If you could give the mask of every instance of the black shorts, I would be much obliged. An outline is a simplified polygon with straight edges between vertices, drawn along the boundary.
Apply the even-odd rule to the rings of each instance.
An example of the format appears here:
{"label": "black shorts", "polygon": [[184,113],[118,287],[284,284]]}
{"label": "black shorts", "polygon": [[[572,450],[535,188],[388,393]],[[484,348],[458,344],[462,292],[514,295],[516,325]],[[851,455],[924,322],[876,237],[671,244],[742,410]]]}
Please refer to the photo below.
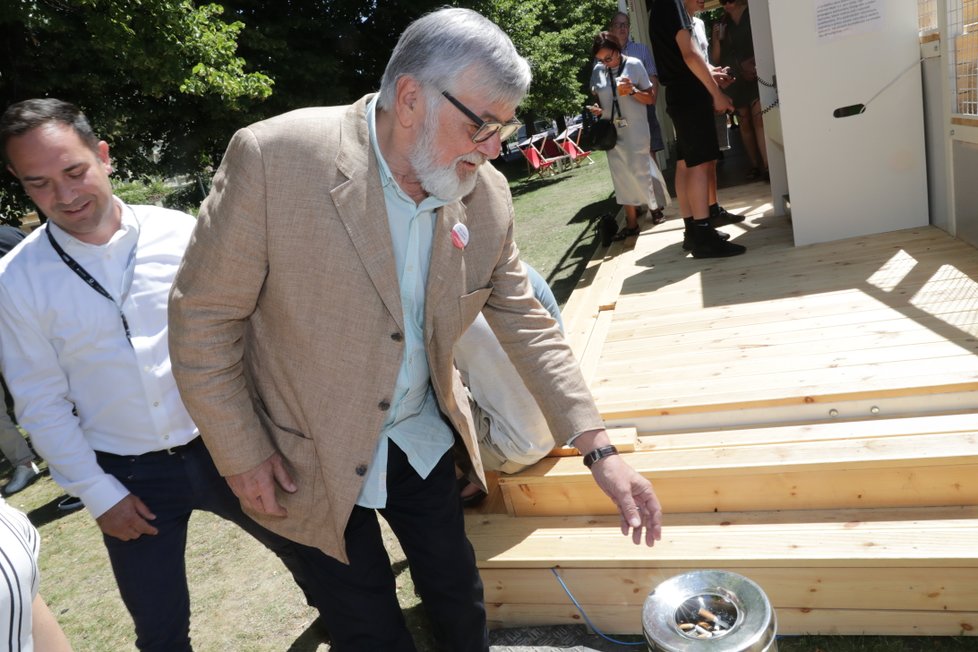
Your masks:
{"label": "black shorts", "polygon": [[673,122],[677,137],[677,158],[684,161],[688,168],[719,159],[719,147],[716,133],[712,98],[709,93],[700,83],[693,85],[675,85],[666,88],[667,112]]}

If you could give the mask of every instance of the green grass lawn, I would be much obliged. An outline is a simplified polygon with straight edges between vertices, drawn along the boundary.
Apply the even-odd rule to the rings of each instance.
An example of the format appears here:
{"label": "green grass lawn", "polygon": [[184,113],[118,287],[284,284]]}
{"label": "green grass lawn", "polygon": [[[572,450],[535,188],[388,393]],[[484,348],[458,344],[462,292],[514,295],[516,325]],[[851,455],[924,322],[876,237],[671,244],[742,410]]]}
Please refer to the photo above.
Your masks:
{"label": "green grass lawn", "polygon": [[[259,651],[320,652],[327,649],[310,627],[316,615],[305,603],[279,560],[236,528],[209,514],[195,514],[191,521],[187,558],[193,612],[192,635],[197,652]],[[86,511],[63,515],[55,507],[62,493],[47,474],[7,502],[28,513],[41,533],[41,591],[78,652],[123,652],[134,649],[131,622],[120,601],[96,524]],[[602,153],[593,154],[595,163],[544,179],[527,179],[524,165],[501,166],[511,181],[516,213],[516,237],[524,258],[549,279],[560,302],[564,303],[597,246],[594,225],[599,214],[616,211],[606,159]],[[978,652],[978,638],[928,637],[785,637],[779,640],[781,652]],[[435,649],[400,549],[387,531],[388,546],[397,578],[398,594],[421,652]],[[9,474],[9,464],[0,466],[1,476]]]}
{"label": "green grass lawn", "polygon": [[500,166],[510,179],[515,211],[515,236],[523,259],[534,267],[549,281],[560,304],[564,304],[598,245],[595,229],[597,219],[602,213],[619,211],[614,199],[611,179],[604,152],[593,152],[594,163],[541,179],[527,177],[525,164],[521,162]]}

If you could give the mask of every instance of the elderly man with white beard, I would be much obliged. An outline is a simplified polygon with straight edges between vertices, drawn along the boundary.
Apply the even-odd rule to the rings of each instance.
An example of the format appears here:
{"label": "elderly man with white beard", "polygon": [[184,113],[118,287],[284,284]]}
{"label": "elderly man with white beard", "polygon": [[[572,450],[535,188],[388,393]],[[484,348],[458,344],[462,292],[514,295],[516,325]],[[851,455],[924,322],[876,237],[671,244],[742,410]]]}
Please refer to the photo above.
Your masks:
{"label": "elderly man with white beard", "polygon": [[299,544],[309,569],[330,599],[322,613],[337,650],[406,651],[415,649],[401,614],[376,515],[383,516],[399,540],[441,646],[454,652],[485,652],[489,649],[483,593],[456,488],[453,447],[486,488],[467,395],[453,362],[453,345],[481,311],[541,409],[558,443],[570,442],[580,450],[597,483],[619,507],[623,534],[651,546],[661,535],[661,508],[650,483],[617,456],[576,363],[554,320],[534,297],[513,238],[513,207],[505,177],[484,162],[499,155],[502,141],[520,126],[514,114],[530,83],[530,67],[500,28],[471,10],[445,8],[411,23],[398,42],[377,93],[348,106],[304,109],[249,126],[235,134],[215,178],[170,297],[171,358],[181,393],[218,467],[252,518]]}

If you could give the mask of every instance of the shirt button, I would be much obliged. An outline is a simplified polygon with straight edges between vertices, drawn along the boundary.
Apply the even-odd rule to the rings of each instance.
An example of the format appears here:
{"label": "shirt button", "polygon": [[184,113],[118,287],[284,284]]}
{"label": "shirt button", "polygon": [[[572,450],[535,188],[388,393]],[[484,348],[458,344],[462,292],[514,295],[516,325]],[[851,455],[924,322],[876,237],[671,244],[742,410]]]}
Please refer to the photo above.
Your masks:
{"label": "shirt button", "polygon": [[169,438],[170,438],[168,434],[166,435],[164,435],[163,438],[165,440],[169,440]]}
{"label": "shirt button", "polygon": [[399,332],[395,332],[390,335],[390,336],[392,340],[396,342],[400,342],[404,339],[402,334]]}
{"label": "shirt button", "polygon": [[390,402],[386,400],[381,400],[383,401],[379,402],[378,406],[380,410],[385,411],[389,410],[391,406]]}
{"label": "shirt button", "polygon": [[159,407],[159,402],[154,402],[153,405],[153,407]]}
{"label": "shirt button", "polygon": [[368,468],[366,464],[361,464],[356,467],[355,471],[357,475],[362,477],[362,476],[366,475]]}

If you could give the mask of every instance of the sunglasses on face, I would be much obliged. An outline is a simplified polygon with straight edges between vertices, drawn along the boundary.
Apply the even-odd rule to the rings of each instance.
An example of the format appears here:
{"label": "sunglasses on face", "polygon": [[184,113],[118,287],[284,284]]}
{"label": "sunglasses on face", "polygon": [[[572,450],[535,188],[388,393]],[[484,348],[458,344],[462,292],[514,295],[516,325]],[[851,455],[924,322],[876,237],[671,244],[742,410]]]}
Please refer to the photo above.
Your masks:
{"label": "sunglasses on face", "polygon": [[735,0],[720,0],[720,3],[724,5],[729,4],[733,4],[737,1]]}
{"label": "sunglasses on face", "polygon": [[608,65],[615,59],[617,55],[613,54],[603,57],[599,59],[603,64]]}
{"label": "sunglasses on face", "polygon": [[509,121],[504,123],[496,121],[485,121],[449,93],[443,90],[442,95],[460,111],[476,124],[477,128],[475,132],[471,137],[472,143],[482,143],[489,139],[494,135],[498,133],[501,141],[505,141],[517,131],[522,124],[518,119],[514,118]]}

